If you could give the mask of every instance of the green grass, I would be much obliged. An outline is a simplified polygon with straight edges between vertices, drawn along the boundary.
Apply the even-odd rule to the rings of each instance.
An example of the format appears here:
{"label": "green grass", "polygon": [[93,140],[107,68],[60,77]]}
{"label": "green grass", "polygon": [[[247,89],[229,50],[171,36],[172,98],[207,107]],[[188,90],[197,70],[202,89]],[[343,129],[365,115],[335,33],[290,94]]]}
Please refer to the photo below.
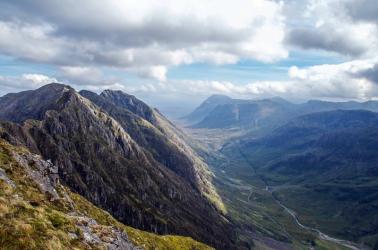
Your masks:
{"label": "green grass", "polygon": [[[288,207],[297,212],[302,223],[309,226],[314,227],[331,236],[356,242],[365,244],[373,247],[378,244],[376,237],[368,237],[366,236],[378,234],[378,215],[377,211],[378,201],[378,182],[375,177],[363,176],[359,176],[354,173],[342,173],[342,176],[327,175],[323,176],[321,172],[315,173],[307,172],[307,175],[287,172],[282,173],[278,170],[273,170],[267,167],[274,166],[276,159],[285,159],[288,155],[296,153],[295,151],[283,151],[279,148],[272,150],[269,148],[250,148],[246,150],[247,159],[234,148],[230,151],[224,150],[227,156],[231,158],[231,162],[236,162],[225,167],[227,174],[230,172],[234,179],[239,179],[246,183],[254,184],[257,177],[263,178],[268,185],[274,188],[274,192],[281,201]],[[301,241],[307,237],[301,233],[290,229],[292,225],[284,220],[282,222],[293,237]],[[269,223],[261,224],[259,220],[255,220],[254,223],[270,229],[273,227]],[[269,209],[273,218],[279,219],[281,215]],[[353,177],[347,178],[343,178],[349,174]],[[325,165],[326,169],[333,166]],[[301,169],[299,164],[295,169]],[[256,168],[257,174],[255,172],[252,167]],[[267,207],[272,206],[267,203]]]}
{"label": "green grass", "polygon": [[[228,155],[227,161],[221,158],[212,158],[211,166],[218,166],[212,169],[216,172],[217,179],[215,183],[228,211],[228,215],[239,225],[239,238],[247,242],[252,240],[249,234],[251,230],[256,232],[263,237],[269,237],[289,243],[295,249],[307,249],[312,246],[316,249],[348,249],[334,243],[318,239],[316,234],[310,231],[306,231],[298,226],[290,215],[280,206],[275,202],[270,192],[265,190],[265,183],[261,180],[261,176],[255,173],[250,165],[236,152]],[[260,247],[265,245],[255,240],[254,244]],[[305,190],[297,191],[306,197]],[[310,207],[307,199],[306,207]],[[287,197],[283,198],[286,202]]]}
{"label": "green grass", "polygon": [[159,249],[165,249],[169,250],[178,249],[198,250],[213,249],[206,245],[193,240],[189,237],[178,236],[168,235],[162,236],[136,229],[125,225],[119,222],[115,219],[108,213],[101,209],[95,206],[79,195],[74,193],[69,193],[74,202],[77,210],[95,219],[100,223],[104,225],[114,225],[126,231],[131,241],[136,245],[141,246],[148,250]]}
{"label": "green grass", "polygon": [[[284,200],[287,206],[294,209],[298,214],[301,221],[305,224],[317,228],[326,233],[339,238],[348,239],[354,241],[365,242],[372,247],[377,244],[377,238],[373,237],[368,240],[363,239],[367,232],[373,232],[377,230],[377,225],[378,217],[377,210],[372,207],[370,201],[364,203],[361,199],[367,198],[356,188],[341,188],[338,186],[326,186],[320,186],[316,188],[312,187],[307,188],[303,187],[292,187],[277,191],[277,195],[279,199]],[[356,192],[357,199],[347,199],[342,197],[348,197],[354,195],[349,192]],[[356,213],[360,214],[358,217]]]}
{"label": "green grass", "polygon": [[[127,232],[129,238],[135,245],[143,247],[145,249],[154,249],[171,250],[175,249],[200,250],[213,249],[208,246],[198,242],[188,237],[169,235],[163,236],[138,230],[127,226],[119,222],[108,213],[97,207],[81,196],[72,192],[63,186],[58,186],[57,191],[61,194],[66,193],[73,200],[74,209],[67,200],[60,199],[56,201],[52,201],[44,194],[40,191],[36,183],[27,176],[23,167],[18,165],[11,155],[15,152],[20,154],[29,152],[22,148],[17,148],[12,146],[0,139],[0,168],[4,169],[10,179],[15,182],[17,188],[13,188],[8,184],[0,179],[0,249],[8,250],[27,249],[49,249],[53,250],[60,249],[104,249],[100,246],[87,246],[82,240],[83,236],[81,230],[77,225],[75,217],[68,215],[68,212],[73,212],[91,217],[98,222],[98,230],[108,231],[109,226],[115,227]],[[69,234],[74,234],[78,237],[75,239],[71,238]]]}

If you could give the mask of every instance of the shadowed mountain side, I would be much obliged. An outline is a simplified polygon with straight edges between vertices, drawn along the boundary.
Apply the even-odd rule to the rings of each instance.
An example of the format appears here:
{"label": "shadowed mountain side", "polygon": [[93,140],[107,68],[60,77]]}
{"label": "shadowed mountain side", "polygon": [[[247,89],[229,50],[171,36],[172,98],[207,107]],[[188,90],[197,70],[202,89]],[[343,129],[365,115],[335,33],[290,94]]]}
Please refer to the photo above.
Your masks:
{"label": "shadowed mountain side", "polygon": [[[350,240],[376,247],[378,243],[378,167],[378,114],[370,111],[362,110],[338,110],[310,114],[301,116],[274,130],[267,135],[257,138],[243,138],[237,143],[230,143],[223,148],[223,152],[227,155],[232,155],[239,151],[246,158],[250,167],[265,183],[273,193],[275,197],[298,214],[302,223],[317,228],[336,237]],[[238,176],[247,179],[248,174],[245,169],[240,169]]]}
{"label": "shadowed mountain side", "polygon": [[166,166],[179,175],[187,180],[192,186],[203,194],[223,212],[225,212],[225,208],[212,183],[212,175],[207,166],[202,160],[191,148],[186,142],[186,135],[169,121],[160,113],[134,97],[120,91],[106,90],[100,95],[87,91],[81,91],[80,94],[87,98],[107,112],[111,116],[118,121],[133,139],[141,146],[147,149],[157,161]]}

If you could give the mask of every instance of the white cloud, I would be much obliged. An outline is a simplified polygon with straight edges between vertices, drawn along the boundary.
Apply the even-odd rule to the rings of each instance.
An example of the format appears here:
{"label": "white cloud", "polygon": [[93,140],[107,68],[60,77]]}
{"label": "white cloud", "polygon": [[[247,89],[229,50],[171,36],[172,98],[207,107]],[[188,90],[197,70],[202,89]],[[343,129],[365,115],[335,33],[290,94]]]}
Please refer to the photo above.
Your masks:
{"label": "white cloud", "polygon": [[[334,52],[354,58],[358,57],[363,58],[378,56],[378,28],[377,23],[374,19],[358,20],[355,19],[355,15],[359,14],[364,11],[370,12],[370,8],[376,8],[377,6],[374,0],[308,0],[306,9],[303,13],[302,20],[292,27],[287,37],[288,42],[301,48],[306,49],[319,49]],[[358,13],[354,13],[358,8]]]}
{"label": "white cloud", "polygon": [[6,1],[0,2],[0,53],[37,62],[49,63],[67,67],[92,67],[96,66],[115,67],[136,73],[144,77],[151,77],[160,80],[165,80],[167,69],[172,66],[200,62],[219,64],[235,63],[242,59],[253,59],[265,62],[272,62],[288,57],[288,52],[284,45],[285,26],[282,14],[282,4],[269,0],[239,0],[229,1],[211,0],[207,1],[193,0],[171,1],[135,0],[110,0],[105,3],[88,0],[81,1],[79,9],[76,1],[70,0],[66,1],[52,0],[47,2],[42,0],[30,1]]}
{"label": "white cloud", "polygon": [[165,66],[163,66],[159,65],[161,66],[142,67],[138,68],[135,70],[138,75],[142,77],[151,78],[155,79],[162,82],[166,81],[166,77],[167,69]]}
{"label": "white cloud", "polygon": [[54,78],[52,78],[42,74],[23,74],[20,80],[23,81],[29,81],[31,82],[33,87],[38,87],[49,83],[56,82],[58,81]]}
{"label": "white cloud", "polygon": [[54,82],[58,82],[57,79],[41,74],[23,74],[19,76],[0,76],[0,95],[3,95],[10,92],[18,92],[24,90],[30,89],[34,89],[42,86],[46,84]]}
{"label": "white cloud", "polygon": [[228,81],[194,80],[189,80],[169,81],[164,84],[154,85],[153,89],[147,85],[142,85],[136,88],[126,90],[143,95],[152,91],[157,95],[174,95],[182,97],[182,100],[200,96],[205,98],[211,94],[226,94],[234,97],[249,98],[259,98],[279,96],[292,100],[322,99],[333,100],[359,100],[378,99],[378,85],[368,79],[375,79],[370,72],[370,77],[365,75],[376,68],[377,61],[371,60],[356,60],[339,64],[327,64],[300,68],[296,66],[291,67],[288,71],[289,79],[280,81],[256,81],[246,84],[240,84]]}
{"label": "white cloud", "polygon": [[97,68],[92,67],[74,66],[63,66],[61,67],[60,68],[60,76],[59,78],[68,83],[78,85],[105,85],[110,81],[112,80],[106,79],[105,79],[101,71]]}
{"label": "white cloud", "polygon": [[372,60],[357,60],[339,64],[329,64],[312,66],[303,68],[291,67],[289,71],[289,75],[296,86],[293,90],[293,94],[303,95],[309,98],[320,98],[355,99],[364,100],[378,97],[378,93],[375,84],[360,75],[363,72],[374,67],[375,62]]}
{"label": "white cloud", "polygon": [[[378,25],[374,10],[378,7],[375,0],[292,0],[283,2],[267,0],[239,0],[231,1],[223,0],[193,1],[111,0],[106,3],[88,0],[81,1],[79,9],[75,0],[59,1],[26,0],[20,1],[5,0],[0,2],[0,55],[7,55],[24,61],[55,65],[58,72],[52,77],[35,74],[0,77],[0,84],[5,92],[33,88],[57,79],[77,87],[97,91],[107,88],[121,89],[133,93],[153,93],[157,95],[176,95],[185,98],[196,96],[207,96],[212,93],[220,93],[243,97],[266,97],[279,95],[286,98],[316,98],[365,99],[377,97],[376,85],[378,53]],[[325,50],[348,62],[337,64],[327,64],[308,67],[291,67],[288,72],[288,79],[280,81],[254,81],[248,84],[240,84],[228,81],[196,80],[179,80],[167,79],[167,73],[171,67],[195,63],[234,64],[245,58],[269,63],[288,58],[287,41],[296,48]],[[128,85],[128,80],[110,77],[105,72],[127,71],[139,77],[138,83]]]}

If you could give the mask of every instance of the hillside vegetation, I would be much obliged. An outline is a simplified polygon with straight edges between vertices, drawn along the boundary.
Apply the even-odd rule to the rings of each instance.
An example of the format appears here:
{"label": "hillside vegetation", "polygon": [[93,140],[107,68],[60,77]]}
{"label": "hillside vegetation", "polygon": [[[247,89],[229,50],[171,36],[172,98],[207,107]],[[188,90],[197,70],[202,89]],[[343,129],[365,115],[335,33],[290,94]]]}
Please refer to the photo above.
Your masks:
{"label": "hillside vegetation", "polygon": [[31,153],[25,148],[12,146],[0,138],[0,249],[7,249],[144,249],[213,249],[203,244],[195,241],[188,237],[166,235],[162,236],[138,230],[123,224],[114,219],[110,214],[95,206],[80,195],[72,192],[66,187],[60,184],[57,173],[57,168],[48,161],[44,161],[40,156]]}

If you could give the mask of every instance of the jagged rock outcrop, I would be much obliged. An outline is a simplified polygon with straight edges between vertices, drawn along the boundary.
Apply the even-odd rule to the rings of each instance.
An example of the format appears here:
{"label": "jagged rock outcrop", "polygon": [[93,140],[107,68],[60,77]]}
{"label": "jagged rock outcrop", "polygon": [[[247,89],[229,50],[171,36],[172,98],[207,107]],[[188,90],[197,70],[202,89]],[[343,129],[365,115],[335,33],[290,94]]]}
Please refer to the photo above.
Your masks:
{"label": "jagged rock outcrop", "polygon": [[117,221],[106,212],[96,207],[81,196],[72,192],[68,188],[61,184],[58,178],[58,168],[49,161],[43,160],[41,156],[29,152],[26,148],[13,146],[0,138],[0,249],[91,249],[132,250],[175,249],[179,248],[187,250],[193,249],[204,250],[211,250],[209,246],[195,241],[188,237],[172,236],[160,236],[128,227]]}
{"label": "jagged rock outcrop", "polygon": [[139,250],[130,241],[126,233],[115,226],[102,225],[92,218],[85,216],[81,211],[77,210],[67,190],[59,184],[58,168],[49,161],[44,161],[41,156],[33,154],[22,148],[15,148],[0,139],[0,179],[5,181],[0,184],[2,190],[0,197],[0,220],[2,226],[0,232],[0,248],[6,249],[28,249],[70,249],[74,248],[87,249],[100,249]]}
{"label": "jagged rock outcrop", "polygon": [[212,183],[212,175],[207,166],[202,160],[186,143],[184,133],[176,127],[161,114],[133,96],[120,91],[106,90],[99,95],[89,91],[81,91],[80,94],[90,100],[104,110],[118,122],[137,143],[148,151],[156,161],[167,167],[186,180],[219,209],[223,212],[225,212],[224,206]]}
{"label": "jagged rock outcrop", "polygon": [[[80,95],[67,85],[51,84],[36,90],[7,95],[0,99],[0,119],[5,121],[1,123],[0,136],[14,144],[27,146],[31,151],[51,160],[59,169],[59,175],[61,182],[84,196],[95,204],[108,211],[122,222],[142,229],[163,234],[170,233],[185,235],[223,249],[230,248],[233,244],[233,236],[230,225],[227,221],[201,193],[200,175],[182,149],[178,150],[172,140],[162,140],[169,133],[153,126],[161,117],[154,121],[155,115],[144,108],[132,109],[128,103],[129,113],[123,107],[122,112],[114,105],[111,110],[106,110],[106,106],[97,105]],[[170,165],[163,162],[173,159]],[[29,111],[24,113],[22,107]],[[145,118],[138,115],[145,114]]]}

